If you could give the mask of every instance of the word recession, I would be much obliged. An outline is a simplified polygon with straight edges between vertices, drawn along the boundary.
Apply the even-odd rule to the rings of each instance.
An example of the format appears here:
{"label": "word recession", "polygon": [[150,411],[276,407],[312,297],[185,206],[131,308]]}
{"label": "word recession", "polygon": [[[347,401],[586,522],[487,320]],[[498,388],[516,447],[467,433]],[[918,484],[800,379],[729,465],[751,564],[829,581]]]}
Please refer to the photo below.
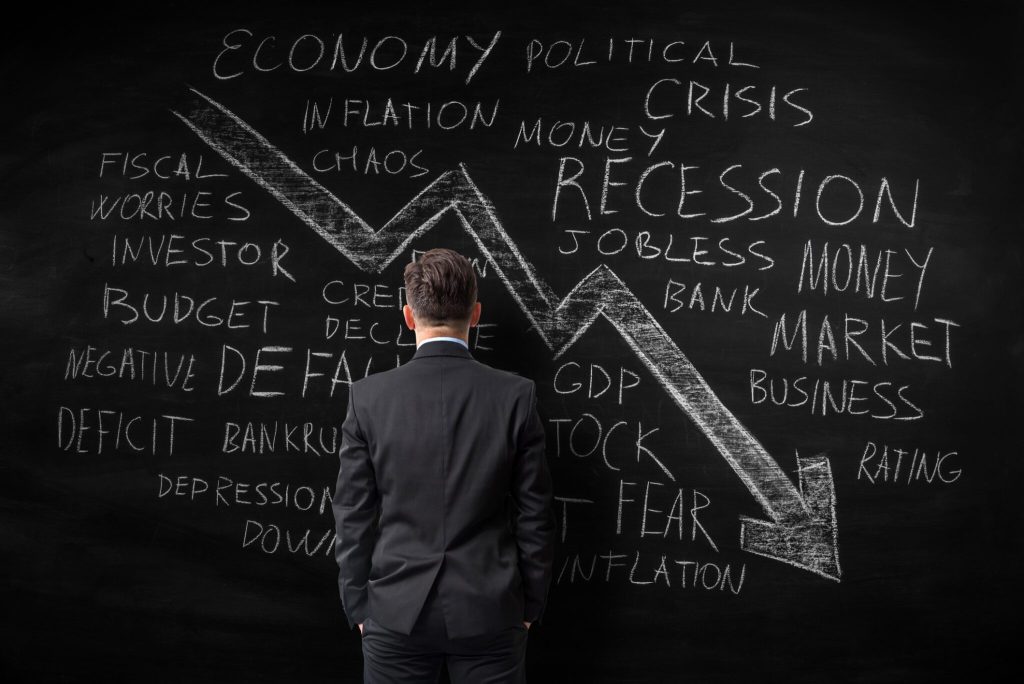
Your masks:
{"label": "word recession", "polygon": [[[715,224],[739,220],[756,221],[787,215],[794,219],[806,217],[829,226],[844,226],[858,219],[875,225],[883,219],[883,208],[905,227],[914,229],[918,202],[919,180],[914,181],[912,190],[901,187],[899,209],[888,179],[884,177],[868,186],[864,180],[858,181],[838,173],[805,182],[805,169],[785,174],[777,167],[761,171],[746,169],[743,164],[732,164],[720,172],[703,199],[692,197],[705,192],[690,173],[701,168],[678,161],[661,161],[648,165],[640,171],[632,164],[633,157],[606,157],[602,170],[591,167],[589,173],[581,158],[561,156],[553,194],[551,221],[557,221],[559,208],[568,202],[589,221],[629,209],[651,218],[669,216],[684,219],[703,218]],[[645,193],[644,186],[652,178],[669,183],[670,191]],[[722,210],[727,199],[730,209]]]}

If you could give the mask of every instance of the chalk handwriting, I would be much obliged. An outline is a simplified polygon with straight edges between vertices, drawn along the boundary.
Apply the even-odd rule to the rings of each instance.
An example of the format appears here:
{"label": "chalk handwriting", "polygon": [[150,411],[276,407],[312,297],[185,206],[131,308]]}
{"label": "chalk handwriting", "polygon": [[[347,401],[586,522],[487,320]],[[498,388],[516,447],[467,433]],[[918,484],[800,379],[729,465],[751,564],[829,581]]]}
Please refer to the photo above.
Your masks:
{"label": "chalk handwriting", "polygon": [[725,406],[651,313],[612,270],[603,264],[592,271],[561,301],[526,261],[498,220],[496,210],[471,180],[465,167],[442,173],[380,229],[376,231],[347,206],[228,109],[194,89],[190,98],[174,115],[231,164],[278,199],[301,220],[362,270],[377,273],[406,251],[411,240],[432,228],[443,215],[452,211],[493,266],[496,273],[557,359],[600,315],[606,317],[673,400],[701,428],[768,515],[770,521],[741,517],[740,548],[764,555],[835,580],[840,578],[832,475],[827,456],[799,457],[797,486]]}

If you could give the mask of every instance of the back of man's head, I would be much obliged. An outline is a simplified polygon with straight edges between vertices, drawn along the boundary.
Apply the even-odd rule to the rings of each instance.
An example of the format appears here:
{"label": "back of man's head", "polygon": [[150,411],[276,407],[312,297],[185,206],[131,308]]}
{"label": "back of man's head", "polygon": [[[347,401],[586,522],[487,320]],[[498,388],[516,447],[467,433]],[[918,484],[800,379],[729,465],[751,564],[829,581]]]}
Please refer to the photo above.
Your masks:
{"label": "back of man's head", "polygon": [[477,297],[477,278],[471,262],[464,256],[448,248],[434,248],[423,253],[417,261],[407,264],[404,270],[406,298],[418,323],[430,327],[462,327],[468,325]]}

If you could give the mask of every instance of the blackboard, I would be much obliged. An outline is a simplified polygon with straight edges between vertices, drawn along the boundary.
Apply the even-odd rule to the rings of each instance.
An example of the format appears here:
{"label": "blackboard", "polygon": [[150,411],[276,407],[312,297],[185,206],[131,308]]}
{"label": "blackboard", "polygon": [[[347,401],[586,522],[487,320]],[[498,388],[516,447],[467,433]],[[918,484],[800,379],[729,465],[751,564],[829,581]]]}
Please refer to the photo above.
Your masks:
{"label": "blackboard", "polygon": [[408,361],[415,339],[401,323],[403,264],[435,245],[469,255],[478,271],[483,315],[469,342],[477,360],[536,379],[555,485],[559,538],[548,610],[529,635],[530,681],[643,682],[697,681],[934,682],[968,674],[983,681],[1008,661],[1020,607],[1020,394],[1022,351],[1020,9],[977,2],[948,13],[931,4],[628,3],[441,9],[435,7],[171,4],[119,10],[44,11],[4,28],[2,197],[3,457],[0,481],[5,619],[1,651],[6,680],[74,681],[100,675],[115,681],[362,681],[359,635],[347,628],[337,592],[330,501],[349,382]]}

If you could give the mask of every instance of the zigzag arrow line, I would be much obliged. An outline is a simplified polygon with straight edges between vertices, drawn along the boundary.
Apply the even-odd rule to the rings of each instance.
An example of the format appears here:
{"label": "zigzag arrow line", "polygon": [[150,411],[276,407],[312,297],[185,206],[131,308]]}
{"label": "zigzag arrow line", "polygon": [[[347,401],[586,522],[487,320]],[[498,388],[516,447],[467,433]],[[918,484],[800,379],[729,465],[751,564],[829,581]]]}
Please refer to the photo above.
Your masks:
{"label": "zigzag arrow line", "polygon": [[257,132],[222,105],[193,88],[185,112],[171,111],[208,145],[273,196],[363,271],[379,273],[407,249],[414,239],[430,230],[448,212],[454,213],[557,359],[602,314],[619,332],[637,356],[680,407],[706,435],[763,508],[770,521],[741,516],[740,546],[746,551],[779,560],[836,581],[840,579],[833,477],[826,456],[798,457],[798,489],[766,451],[721,402],[689,360],[636,296],[610,268],[603,264],[591,271],[561,301],[521,254],[498,220],[494,207],[473,182],[464,166],[442,173],[377,231],[342,201],[306,173]]}

